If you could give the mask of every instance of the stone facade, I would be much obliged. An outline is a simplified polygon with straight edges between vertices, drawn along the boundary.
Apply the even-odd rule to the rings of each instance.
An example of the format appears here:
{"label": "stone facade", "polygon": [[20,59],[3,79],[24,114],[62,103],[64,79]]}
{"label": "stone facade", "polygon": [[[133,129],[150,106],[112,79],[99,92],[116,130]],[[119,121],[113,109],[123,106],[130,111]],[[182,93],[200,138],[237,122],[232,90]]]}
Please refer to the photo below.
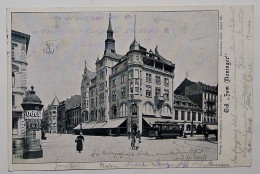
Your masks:
{"label": "stone facade", "polygon": [[11,52],[12,66],[12,129],[13,137],[16,138],[20,138],[24,137],[25,129],[25,123],[23,114],[23,110],[21,106],[21,104],[25,95],[27,88],[27,59],[26,59],[30,38],[30,36],[26,34],[16,31],[12,30],[11,40],[12,44]]}
{"label": "stone facade", "polygon": [[45,131],[49,133],[56,133],[58,132],[57,117],[58,113],[57,115],[57,109],[59,105],[59,101],[57,97],[56,95],[55,97],[50,105],[49,104],[46,110],[44,110],[43,115],[43,119],[47,125],[47,127]]}
{"label": "stone facade", "polygon": [[217,124],[218,120],[218,86],[212,86],[205,84],[201,82],[194,82],[190,81],[186,78],[179,86],[175,91],[175,94],[179,94],[184,95],[199,106],[203,111],[203,124]]}
{"label": "stone facade", "polygon": [[174,97],[173,92],[173,88],[174,72],[175,66],[172,62],[167,60],[159,54],[157,46],[153,53],[153,50],[149,51],[134,40],[130,46],[129,51],[123,56],[116,53],[115,46],[115,41],[113,37],[113,32],[110,18],[107,33],[107,37],[105,41],[105,48],[103,57],[101,59],[97,58],[96,65],[96,75],[91,79],[89,88],[82,92],[82,98],[88,98],[84,96],[89,92],[89,120],[85,122],[104,123],[102,127],[110,128],[114,128],[116,127],[105,126],[117,120],[122,120],[127,122],[124,133],[131,131],[143,131],[143,118],[148,117],[161,118],[169,121],[173,121],[174,106],[173,101]]}

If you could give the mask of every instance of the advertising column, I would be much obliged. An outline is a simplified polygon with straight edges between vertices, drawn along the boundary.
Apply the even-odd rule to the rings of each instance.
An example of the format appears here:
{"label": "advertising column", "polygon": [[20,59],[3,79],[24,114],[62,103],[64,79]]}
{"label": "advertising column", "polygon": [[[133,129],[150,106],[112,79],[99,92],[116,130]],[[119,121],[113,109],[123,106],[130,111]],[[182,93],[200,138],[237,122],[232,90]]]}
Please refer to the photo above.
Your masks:
{"label": "advertising column", "polygon": [[40,98],[35,95],[34,87],[32,85],[31,89],[23,100],[22,106],[24,110],[24,115],[26,127],[25,140],[23,156],[24,159],[39,158],[43,157],[43,152],[41,146],[41,130],[42,110],[43,106],[41,101]]}

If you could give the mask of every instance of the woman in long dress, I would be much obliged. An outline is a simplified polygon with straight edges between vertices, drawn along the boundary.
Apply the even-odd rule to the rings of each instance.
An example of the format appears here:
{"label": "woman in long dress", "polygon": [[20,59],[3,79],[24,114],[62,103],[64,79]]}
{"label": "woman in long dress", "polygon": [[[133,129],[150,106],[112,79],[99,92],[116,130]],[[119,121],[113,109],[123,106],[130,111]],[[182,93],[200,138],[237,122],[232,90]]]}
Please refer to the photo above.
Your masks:
{"label": "woman in long dress", "polygon": [[82,133],[80,133],[79,137],[78,135],[75,141],[77,143],[76,148],[77,152],[78,150],[80,154],[83,149],[83,145],[84,137],[83,138]]}

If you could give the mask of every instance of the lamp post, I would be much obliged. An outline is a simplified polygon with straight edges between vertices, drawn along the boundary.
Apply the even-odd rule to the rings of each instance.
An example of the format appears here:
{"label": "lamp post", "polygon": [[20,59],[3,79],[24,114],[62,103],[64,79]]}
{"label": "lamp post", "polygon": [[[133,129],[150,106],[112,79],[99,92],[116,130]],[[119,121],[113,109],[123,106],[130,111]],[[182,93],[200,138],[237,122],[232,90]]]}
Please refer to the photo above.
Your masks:
{"label": "lamp post", "polygon": [[192,105],[190,109],[191,111],[191,137],[193,137],[193,120],[194,122],[193,117],[193,113],[194,109]]}

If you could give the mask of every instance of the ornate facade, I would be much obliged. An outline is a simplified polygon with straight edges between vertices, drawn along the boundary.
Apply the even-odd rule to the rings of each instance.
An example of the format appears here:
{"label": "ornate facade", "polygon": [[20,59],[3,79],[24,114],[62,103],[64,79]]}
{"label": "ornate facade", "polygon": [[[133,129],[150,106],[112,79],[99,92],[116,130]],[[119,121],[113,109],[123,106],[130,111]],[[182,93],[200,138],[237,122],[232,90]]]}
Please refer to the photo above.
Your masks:
{"label": "ornate facade", "polygon": [[[81,88],[82,101],[89,114],[89,116],[81,126],[83,130],[105,129],[109,129],[110,133],[116,130],[117,132],[124,133],[140,130],[140,132],[145,131],[147,124],[149,128],[149,123],[157,121],[173,121],[174,108],[173,99],[174,101],[173,88],[174,72],[175,66],[172,62],[167,60],[159,54],[157,45],[154,51],[150,50],[149,51],[138,43],[135,37],[129,48],[129,51],[123,56],[116,53],[115,44],[112,27],[111,18],[109,18],[109,23],[107,33],[107,37],[105,41],[105,48],[103,57],[101,59],[97,58],[96,63],[96,75],[92,78],[89,76],[87,77],[83,75],[84,83],[89,84]],[[75,129],[76,130],[80,129],[78,125]]]}

